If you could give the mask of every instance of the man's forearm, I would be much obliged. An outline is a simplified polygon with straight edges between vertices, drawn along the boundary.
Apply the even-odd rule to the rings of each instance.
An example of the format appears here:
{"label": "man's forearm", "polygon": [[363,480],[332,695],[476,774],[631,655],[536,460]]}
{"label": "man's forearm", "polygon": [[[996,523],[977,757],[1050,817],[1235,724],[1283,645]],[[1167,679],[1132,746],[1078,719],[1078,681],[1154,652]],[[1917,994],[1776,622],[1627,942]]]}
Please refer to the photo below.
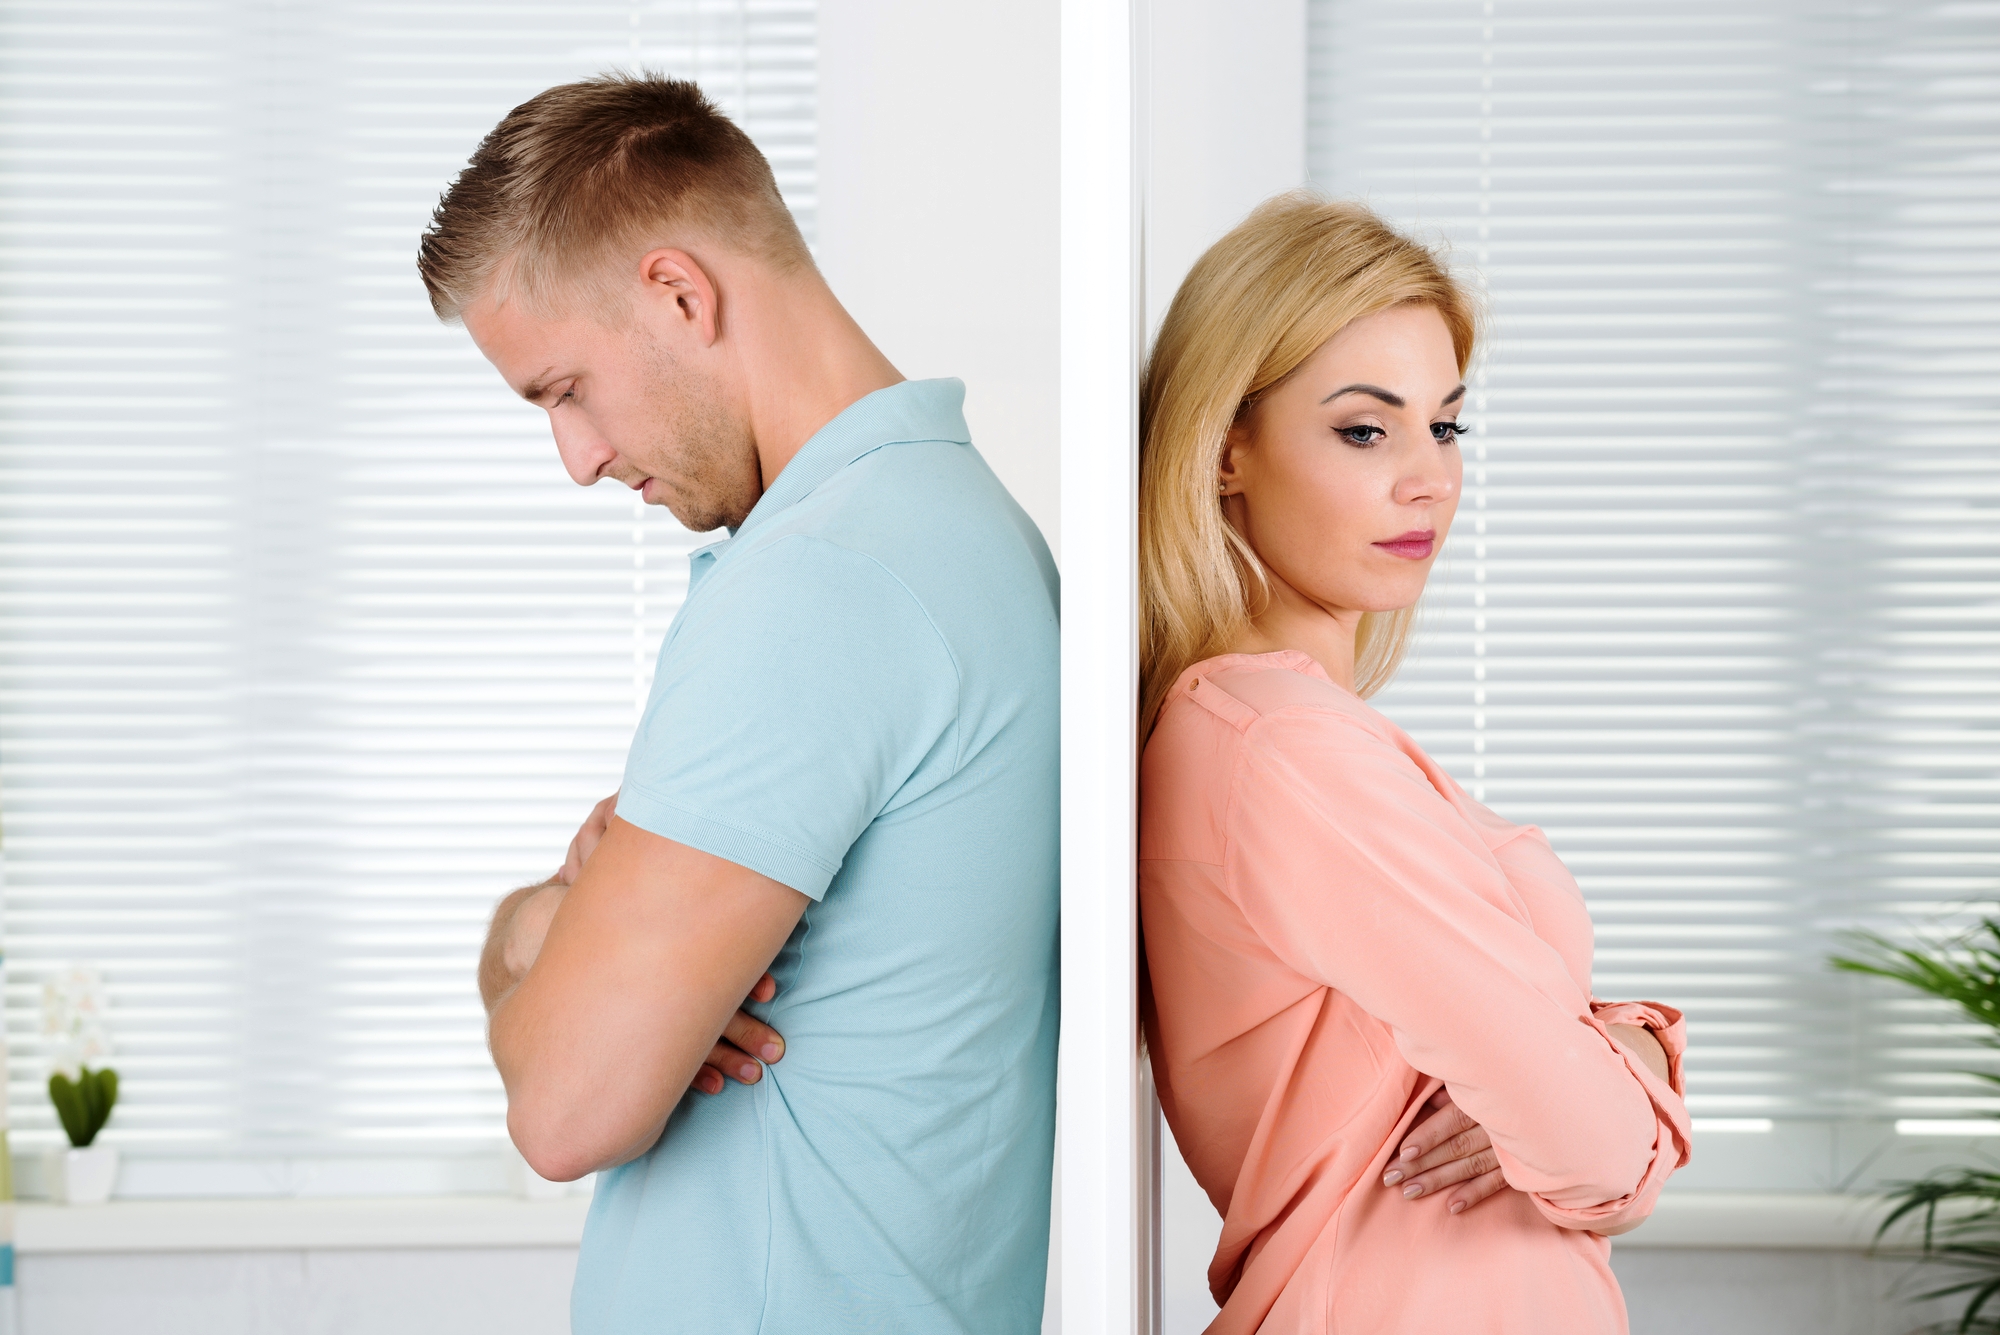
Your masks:
{"label": "man's forearm", "polygon": [[556,912],[538,961],[493,1011],[490,1035],[494,1057],[509,1094],[509,1132],[532,1166],[543,1176],[564,1181],[629,1159],[649,1148],[742,1002],[781,947],[807,904],[805,896],[753,872],[615,820]]}

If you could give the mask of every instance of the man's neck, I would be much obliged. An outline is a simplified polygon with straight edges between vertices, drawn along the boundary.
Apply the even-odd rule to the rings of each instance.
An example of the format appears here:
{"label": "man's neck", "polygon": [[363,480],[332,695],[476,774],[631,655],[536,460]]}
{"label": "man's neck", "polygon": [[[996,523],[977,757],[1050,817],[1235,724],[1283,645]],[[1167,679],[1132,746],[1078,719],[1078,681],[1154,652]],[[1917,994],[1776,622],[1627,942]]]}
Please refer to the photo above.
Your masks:
{"label": "man's neck", "polygon": [[810,438],[855,401],[904,379],[841,305],[815,270],[782,275],[760,275],[742,287],[737,295],[733,333],[741,340],[739,354],[747,391],[750,426],[758,454],[762,485],[767,490]]}

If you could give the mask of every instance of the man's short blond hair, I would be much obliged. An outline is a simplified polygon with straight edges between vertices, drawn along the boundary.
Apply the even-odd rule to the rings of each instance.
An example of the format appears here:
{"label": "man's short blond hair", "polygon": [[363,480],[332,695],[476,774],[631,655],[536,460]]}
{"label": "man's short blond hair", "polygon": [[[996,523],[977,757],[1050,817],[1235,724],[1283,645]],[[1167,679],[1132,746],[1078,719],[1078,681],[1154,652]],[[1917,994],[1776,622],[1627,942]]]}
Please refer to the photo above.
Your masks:
{"label": "man's short blond hair", "polygon": [[612,298],[617,267],[661,246],[684,247],[696,237],[789,269],[812,261],[763,153],[692,82],[655,75],[613,73],[549,89],[510,112],[481,142],[468,165],[442,196],[421,243],[418,266],[437,316],[449,322],[498,279],[509,294],[545,311],[570,306],[580,292],[600,305]]}

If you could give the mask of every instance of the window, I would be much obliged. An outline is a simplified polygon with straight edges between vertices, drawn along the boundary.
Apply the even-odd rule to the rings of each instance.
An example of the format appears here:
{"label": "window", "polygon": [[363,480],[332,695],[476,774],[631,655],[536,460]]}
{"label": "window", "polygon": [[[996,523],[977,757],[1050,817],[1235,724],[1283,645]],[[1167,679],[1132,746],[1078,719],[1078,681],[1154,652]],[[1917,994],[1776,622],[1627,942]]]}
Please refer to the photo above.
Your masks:
{"label": "window", "polygon": [[[1690,1019],[1689,1102],[1705,1143],[1684,1185],[1838,1188],[1889,1172],[1892,1121],[1992,1114],[1996,1091],[1955,1071],[1993,1064],[1945,1010],[1827,971],[1842,928],[1904,931],[1994,912],[2000,896],[2000,488],[2000,290],[1994,283],[1997,34],[1986,11],[1941,5],[1598,4],[1572,0],[1315,0],[1310,9],[1309,158],[1317,184],[1368,201],[1417,235],[1443,237],[1491,305],[1490,339],[1470,381],[1465,495],[1414,663],[1380,702],[1474,792],[1510,818],[1542,824],[1581,880],[1598,926],[1597,991],[1683,1004]],[[1769,1131],[1749,1160],[1727,1153],[1730,1131]]]}
{"label": "window", "polygon": [[553,870],[578,819],[613,788],[695,537],[617,488],[578,492],[559,469],[541,412],[513,400],[461,331],[435,322],[414,269],[416,243],[438,194],[500,115],[546,86],[618,66],[694,76],[762,144],[811,239],[815,180],[815,13],[811,0],[613,4],[130,4],[65,0],[10,6],[0,114],[4,407],[0,420],[0,796],[6,829],[9,1074],[18,1148],[56,1143],[38,1040],[40,983],[72,960],[102,968],[124,1092],[111,1136],[128,1154],[125,1194],[388,1192],[493,1186],[504,1105],[485,1052],[472,968],[492,900]]}

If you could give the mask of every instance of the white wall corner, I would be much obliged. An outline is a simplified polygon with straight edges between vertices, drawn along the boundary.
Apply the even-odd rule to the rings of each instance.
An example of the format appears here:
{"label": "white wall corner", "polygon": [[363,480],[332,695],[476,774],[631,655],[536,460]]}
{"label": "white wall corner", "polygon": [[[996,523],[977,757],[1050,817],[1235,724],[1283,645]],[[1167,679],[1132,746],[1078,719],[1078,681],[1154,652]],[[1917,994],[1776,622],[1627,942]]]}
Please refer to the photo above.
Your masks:
{"label": "white wall corner", "polygon": [[1147,42],[1150,55],[1145,227],[1147,330],[1155,330],[1184,274],[1203,251],[1263,199],[1306,181],[1306,0],[1236,0],[1225,6],[1202,0],[1151,0]]}
{"label": "white wall corner", "polygon": [[819,9],[818,249],[821,265],[836,293],[891,360],[912,379],[956,375],[967,384],[966,411],[976,445],[1061,557],[1058,428],[1058,0],[938,4],[920,0],[822,0]]}

